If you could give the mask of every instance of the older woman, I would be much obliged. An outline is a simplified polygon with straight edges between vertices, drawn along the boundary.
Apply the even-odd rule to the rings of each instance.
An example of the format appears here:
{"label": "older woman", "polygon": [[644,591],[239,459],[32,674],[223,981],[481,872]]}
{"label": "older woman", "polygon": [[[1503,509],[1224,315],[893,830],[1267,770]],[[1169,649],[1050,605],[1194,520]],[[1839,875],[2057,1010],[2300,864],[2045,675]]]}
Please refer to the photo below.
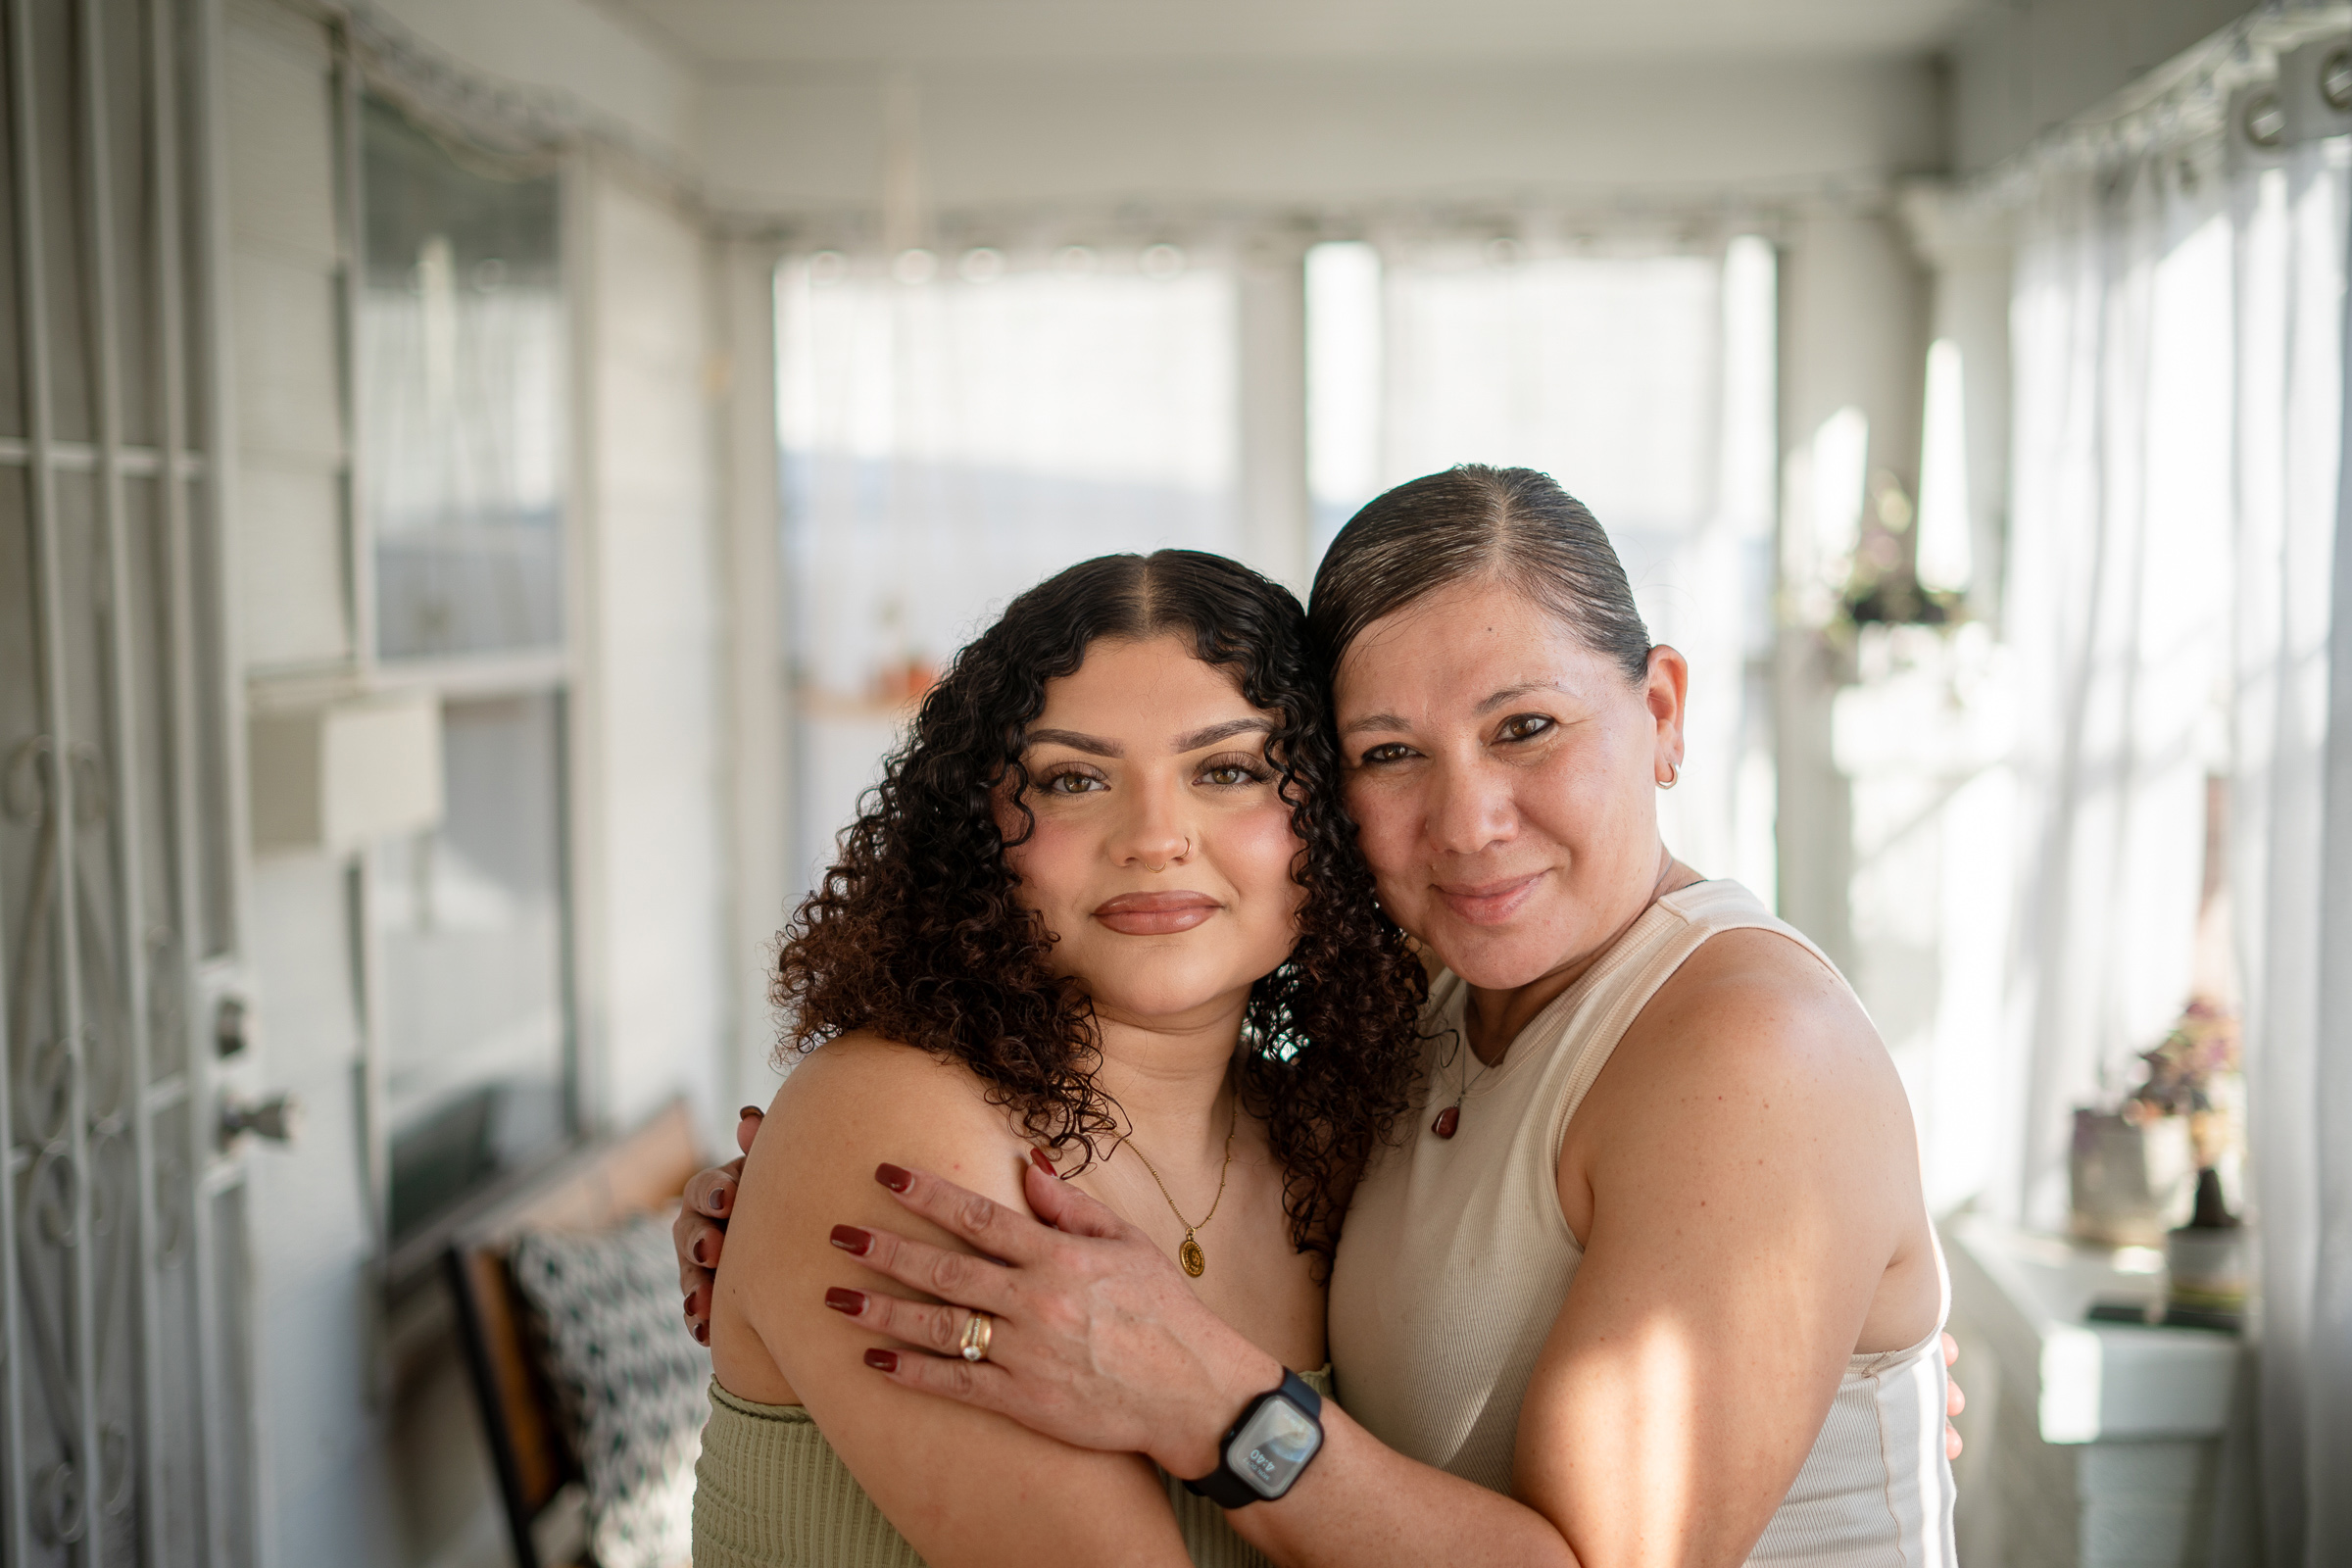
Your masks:
{"label": "older woman", "polygon": [[[1528,1561],[1566,1564],[1949,1563],[1952,1486],[1942,1439],[1944,1286],[1902,1089],[1861,1006],[1819,951],[1736,884],[1704,881],[1660,843],[1653,794],[1680,777],[1687,666],[1672,650],[1649,645],[1619,565],[1592,515],[1542,474],[1467,466],[1411,482],[1371,503],[1337,539],[1319,572],[1309,616],[1331,665],[1348,802],[1387,912],[1446,965],[1428,1003],[1425,1078],[1407,1141],[1379,1157],[1352,1196],[1332,1275],[1328,1322],[1341,1409],[1324,1408],[1320,1443],[1278,1499],[1233,1508],[1237,1531],[1283,1565]],[[966,1275],[950,1307],[869,1296],[865,1323],[910,1347],[944,1348],[967,1306],[1001,1322],[988,1363],[905,1353],[890,1380],[1003,1413],[1070,1444],[1146,1452],[1176,1476],[1212,1478],[1236,1456],[1222,1436],[1282,1370],[1193,1300],[1151,1241],[1039,1172],[1024,1196],[1054,1229],[923,1176],[898,1200],[1008,1266]],[[884,1238],[864,1261],[902,1283],[933,1281],[940,1254],[923,1243]]]}

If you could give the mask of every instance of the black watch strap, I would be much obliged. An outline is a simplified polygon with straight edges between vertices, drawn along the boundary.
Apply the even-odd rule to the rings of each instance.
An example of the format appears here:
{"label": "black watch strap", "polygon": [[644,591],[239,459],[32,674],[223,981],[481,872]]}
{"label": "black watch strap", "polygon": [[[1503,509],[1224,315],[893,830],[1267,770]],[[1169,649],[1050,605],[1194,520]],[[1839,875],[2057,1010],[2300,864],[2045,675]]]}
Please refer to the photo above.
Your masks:
{"label": "black watch strap", "polygon": [[1315,1390],[1286,1366],[1281,1384],[1252,1399],[1219,1441],[1217,1465],[1205,1476],[1183,1483],[1191,1492],[1207,1497],[1223,1508],[1232,1509],[1268,1499],[1232,1468],[1229,1453],[1234,1441],[1265,1402],[1278,1398],[1286,1399],[1319,1427],[1322,1399]]}

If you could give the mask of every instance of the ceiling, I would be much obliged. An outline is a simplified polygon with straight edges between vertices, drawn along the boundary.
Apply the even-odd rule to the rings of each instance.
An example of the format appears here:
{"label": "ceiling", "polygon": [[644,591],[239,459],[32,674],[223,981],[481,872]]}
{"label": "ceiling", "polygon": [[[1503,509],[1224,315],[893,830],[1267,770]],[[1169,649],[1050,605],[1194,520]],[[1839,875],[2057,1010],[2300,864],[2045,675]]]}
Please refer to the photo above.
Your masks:
{"label": "ceiling", "polygon": [[1598,61],[1674,56],[1813,57],[1912,55],[1947,42],[1968,0],[603,0],[705,71],[882,63],[1024,62],[1269,62],[1445,59]]}

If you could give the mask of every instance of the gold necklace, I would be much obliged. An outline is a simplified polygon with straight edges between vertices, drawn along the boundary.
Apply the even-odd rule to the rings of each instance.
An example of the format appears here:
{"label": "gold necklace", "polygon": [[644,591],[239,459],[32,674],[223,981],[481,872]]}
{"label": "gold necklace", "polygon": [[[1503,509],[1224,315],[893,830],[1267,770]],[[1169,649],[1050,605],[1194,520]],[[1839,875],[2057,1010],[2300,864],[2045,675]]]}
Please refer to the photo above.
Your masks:
{"label": "gold necklace", "polygon": [[1209,1223],[1220,1205],[1230,1172],[1235,1135],[1238,1128],[1238,1085],[1229,1114],[1229,1126],[1224,1158],[1218,1189],[1210,1209],[1198,1224],[1187,1221],[1178,1208],[1155,1168],[1141,1149],[1133,1144],[1131,1134],[1122,1136],[1121,1142],[1134,1149],[1158,1187],[1172,1213],[1187,1230],[1177,1255],[1181,1266],[1190,1277],[1200,1277],[1205,1270],[1205,1256],[1196,1239],[1196,1232]]}

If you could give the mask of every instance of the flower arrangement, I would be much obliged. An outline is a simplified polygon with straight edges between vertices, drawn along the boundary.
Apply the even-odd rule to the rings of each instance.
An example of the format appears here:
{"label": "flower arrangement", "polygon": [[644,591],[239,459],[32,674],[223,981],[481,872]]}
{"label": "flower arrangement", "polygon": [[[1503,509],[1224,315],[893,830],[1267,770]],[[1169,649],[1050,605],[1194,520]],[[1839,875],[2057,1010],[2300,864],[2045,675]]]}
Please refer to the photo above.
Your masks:
{"label": "flower arrangement", "polygon": [[2171,1032],[2157,1047],[2139,1055],[2146,1068],[2144,1081],[2127,1097],[2121,1110],[2128,1121],[2139,1126],[2164,1116],[2187,1116],[2197,1166],[2216,1167],[2234,1143],[2235,1127],[2230,1099],[2222,1085],[2234,1077],[2240,1067],[2240,1034],[2236,1015],[2221,1004],[2202,998],[2191,1001]]}

